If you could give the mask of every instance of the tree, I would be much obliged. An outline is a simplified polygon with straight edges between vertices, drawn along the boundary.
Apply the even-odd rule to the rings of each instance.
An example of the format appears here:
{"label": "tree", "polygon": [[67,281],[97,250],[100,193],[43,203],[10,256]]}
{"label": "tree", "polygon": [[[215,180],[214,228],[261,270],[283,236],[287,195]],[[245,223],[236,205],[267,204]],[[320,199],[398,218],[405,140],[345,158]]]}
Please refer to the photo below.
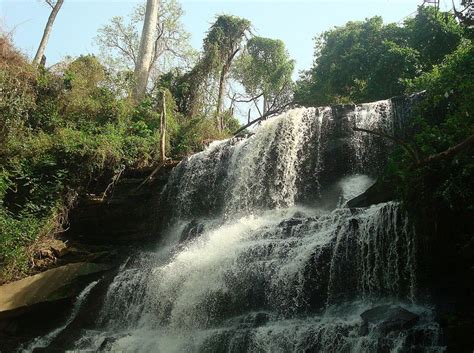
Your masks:
{"label": "tree", "polygon": [[[108,67],[115,75],[122,86],[128,86],[128,72],[132,72],[136,66],[140,43],[139,31],[145,17],[146,8],[144,3],[137,6],[131,15],[126,18],[118,16],[112,18],[110,22],[99,29],[96,41],[100,48],[101,56]],[[190,34],[184,30],[181,20],[184,11],[176,0],[162,0],[160,4],[153,49],[152,62],[150,66],[149,79],[153,83],[161,75],[174,67],[187,66],[193,61],[195,54],[189,43]]]}
{"label": "tree", "polygon": [[270,110],[276,110],[291,100],[292,86],[293,84],[291,76],[294,69],[294,61],[290,59],[284,44],[281,40],[277,40],[260,37],[253,37],[248,41],[246,51],[239,59],[234,71],[236,79],[244,86],[247,97],[247,102],[252,101],[257,105],[257,100],[261,97],[263,100],[263,109],[260,111],[262,116]]}
{"label": "tree", "polygon": [[461,41],[462,33],[462,29],[451,14],[437,11],[434,7],[419,7],[416,17],[407,19],[404,23],[407,32],[408,40],[408,46],[415,49],[420,53],[421,63],[424,69],[429,70],[433,65],[440,64],[444,57],[455,50]]}
{"label": "tree", "polygon": [[232,63],[238,52],[241,50],[242,42],[250,28],[251,24],[248,20],[234,16],[222,15],[217,18],[215,23],[211,27],[204,41],[204,56],[201,65],[202,69],[216,72],[219,80],[215,116],[217,122],[217,126],[220,132],[224,130],[224,119],[221,115],[223,108],[223,101],[227,77],[230,71]]}
{"label": "tree", "polygon": [[33,65],[38,66],[43,58],[44,54],[52,29],[54,22],[59,11],[64,1],[65,0],[45,0],[46,4],[50,6],[52,10],[49,17],[45,27],[41,41],[35,56],[33,60]]}
{"label": "tree", "polygon": [[133,97],[135,101],[140,101],[145,95],[148,82],[149,74],[153,59],[155,36],[157,30],[159,1],[157,0],[147,0],[147,4],[141,37],[140,46],[137,57],[134,74],[134,80],[135,78]]}
{"label": "tree", "polygon": [[361,22],[349,22],[345,25],[325,32],[316,38],[314,65],[309,71],[305,72],[297,84],[295,99],[297,103],[309,105],[324,105],[338,103],[358,103],[389,98],[393,96],[403,94],[407,81],[419,76],[423,71],[429,70],[457,47],[461,39],[462,30],[451,14],[437,11],[434,7],[419,7],[417,15],[405,21],[403,26],[395,24],[384,25],[381,17],[374,17]]}

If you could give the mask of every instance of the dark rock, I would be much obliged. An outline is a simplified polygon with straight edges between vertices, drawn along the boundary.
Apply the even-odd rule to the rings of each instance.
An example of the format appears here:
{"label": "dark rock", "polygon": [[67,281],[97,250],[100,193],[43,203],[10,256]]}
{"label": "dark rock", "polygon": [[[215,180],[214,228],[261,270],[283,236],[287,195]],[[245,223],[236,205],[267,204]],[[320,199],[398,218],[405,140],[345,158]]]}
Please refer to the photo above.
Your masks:
{"label": "dark rock", "polygon": [[122,176],[109,194],[104,198],[100,196],[100,191],[86,195],[80,198],[78,204],[70,213],[69,217],[70,225],[69,230],[63,235],[67,239],[73,239],[84,244],[127,244],[131,241],[139,241],[154,236],[158,233],[159,227],[157,220],[160,213],[160,195],[169,177],[172,167],[166,167],[160,169],[151,180],[149,177],[151,172],[147,169],[139,171],[135,170],[129,171],[127,175]]}
{"label": "dark rock", "polygon": [[256,312],[258,313],[253,313],[249,315],[244,318],[243,323],[247,325],[244,325],[250,327],[254,328],[259,327],[266,324],[269,320],[269,316],[268,313],[262,312]]}
{"label": "dark rock", "polygon": [[375,307],[362,313],[361,317],[364,322],[364,325],[374,326],[383,333],[387,333],[392,331],[409,329],[415,325],[419,320],[419,316],[399,306],[384,305]]}
{"label": "dark rock", "polygon": [[395,191],[392,184],[385,181],[376,180],[378,181],[370,187],[363,193],[347,202],[347,207],[351,208],[355,208],[368,207],[375,204],[391,201],[395,198]]}
{"label": "dark rock", "polygon": [[279,225],[279,227],[285,228],[289,228],[302,224],[304,221],[304,219],[300,218],[292,217],[292,218],[282,221]]}

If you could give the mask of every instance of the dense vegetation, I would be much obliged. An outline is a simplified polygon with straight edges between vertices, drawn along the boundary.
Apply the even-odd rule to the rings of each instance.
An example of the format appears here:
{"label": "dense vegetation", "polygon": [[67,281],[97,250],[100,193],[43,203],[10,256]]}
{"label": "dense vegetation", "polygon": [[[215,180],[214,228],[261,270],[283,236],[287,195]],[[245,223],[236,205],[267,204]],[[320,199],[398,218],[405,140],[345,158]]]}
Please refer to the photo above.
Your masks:
{"label": "dense vegetation", "polygon": [[[282,41],[259,37],[247,39],[251,26],[249,21],[233,16],[218,16],[204,40],[202,53],[198,54],[189,48],[187,34],[180,23],[181,9],[175,0],[164,1],[162,41],[168,49],[154,54],[147,97],[138,102],[131,98],[134,65],[139,44],[138,28],[144,16],[144,7],[140,5],[129,19],[115,18],[100,30],[97,40],[106,55],[101,57],[87,55],[65,60],[48,69],[29,63],[4,35],[0,40],[0,279],[6,281],[22,276],[32,268],[31,259],[37,239],[60,230],[78,194],[88,192],[104,198],[105,187],[97,188],[93,185],[107,185],[125,169],[152,166],[160,161],[160,119],[165,105],[167,132],[164,142],[167,157],[178,158],[201,150],[208,141],[230,136],[240,125],[233,113],[235,104],[245,102],[254,104],[261,117],[268,111],[275,113],[292,103],[314,106],[341,103],[357,103],[426,90],[425,98],[417,110],[413,126],[414,134],[405,142],[414,153],[407,153],[407,148],[397,148],[383,177],[395,184],[400,199],[422,219],[445,214],[465,225],[456,234],[465,240],[472,211],[474,166],[471,146],[454,155],[425,163],[426,159],[462,142],[474,133],[474,114],[472,100],[474,85],[474,50],[471,32],[459,24],[451,14],[438,12],[433,7],[420,7],[416,16],[405,20],[403,24],[385,24],[377,17],[331,29],[317,37],[314,65],[295,85],[291,79],[294,67]],[[244,91],[235,93],[230,87],[229,81],[241,83]],[[179,61],[174,65],[166,65],[171,59]]]}
{"label": "dense vegetation", "polygon": [[159,161],[161,99],[166,98],[167,139],[166,144],[167,155],[176,158],[203,149],[206,140],[223,138],[239,125],[232,117],[228,118],[230,130],[218,131],[213,120],[201,115],[188,118],[178,112],[172,96],[166,88],[156,87],[143,102],[137,105],[121,92],[98,59],[93,56],[82,56],[54,70],[36,68],[14,49],[5,37],[0,44],[0,86],[2,90],[0,131],[1,135],[0,152],[0,279],[8,280],[28,271],[34,249],[35,240],[44,235],[59,231],[78,193],[84,192],[101,180],[111,180],[126,168],[139,168],[154,165]]}
{"label": "dense vegetation", "polygon": [[404,25],[392,24],[383,24],[382,18],[374,17],[361,22],[349,22],[344,26],[335,28],[325,32],[316,38],[314,66],[304,74],[298,85],[294,98],[298,103],[317,106],[338,103],[359,103],[373,101],[403,94],[407,85],[407,81],[431,70],[434,65],[440,64],[445,56],[455,50],[462,38],[463,30],[452,15],[438,12],[432,7],[420,7],[416,16],[405,20]]}

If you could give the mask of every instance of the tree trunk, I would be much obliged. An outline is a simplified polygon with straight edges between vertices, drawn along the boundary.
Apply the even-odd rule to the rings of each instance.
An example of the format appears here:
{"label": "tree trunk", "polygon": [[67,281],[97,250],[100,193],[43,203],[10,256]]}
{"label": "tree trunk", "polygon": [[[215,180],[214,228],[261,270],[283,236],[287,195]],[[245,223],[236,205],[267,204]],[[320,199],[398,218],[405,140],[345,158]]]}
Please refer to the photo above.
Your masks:
{"label": "tree trunk", "polygon": [[223,120],[221,116],[222,108],[223,104],[223,100],[225,85],[225,80],[227,72],[226,67],[226,65],[224,65],[221,71],[220,79],[219,82],[219,86],[217,102],[216,111],[216,117],[218,130],[221,132],[223,131]]}
{"label": "tree trunk", "polygon": [[268,110],[268,104],[266,95],[264,93],[263,98],[263,115],[265,115]]}
{"label": "tree trunk", "polygon": [[53,7],[45,27],[41,41],[35,56],[32,63],[35,67],[39,65],[44,54],[55,19],[64,1],[65,0],[57,0],[56,4]]}
{"label": "tree trunk", "polygon": [[216,111],[216,117],[218,129],[222,132],[224,129],[224,121],[223,116],[221,116],[222,109],[224,102],[224,96],[226,80],[226,77],[230,69],[233,60],[235,56],[239,51],[241,49],[237,48],[232,53],[227,59],[223,66],[221,71],[219,83],[219,87]]}
{"label": "tree trunk", "polygon": [[145,18],[141,38],[139,52],[134,74],[135,84],[133,95],[134,100],[138,102],[144,98],[146,92],[151,64],[153,59],[153,55],[156,31],[158,19],[159,0],[147,0]]}
{"label": "tree trunk", "polygon": [[162,98],[162,112],[160,122],[160,160],[164,163],[166,160],[166,131],[167,127],[166,120],[166,95],[165,91],[163,91]]}

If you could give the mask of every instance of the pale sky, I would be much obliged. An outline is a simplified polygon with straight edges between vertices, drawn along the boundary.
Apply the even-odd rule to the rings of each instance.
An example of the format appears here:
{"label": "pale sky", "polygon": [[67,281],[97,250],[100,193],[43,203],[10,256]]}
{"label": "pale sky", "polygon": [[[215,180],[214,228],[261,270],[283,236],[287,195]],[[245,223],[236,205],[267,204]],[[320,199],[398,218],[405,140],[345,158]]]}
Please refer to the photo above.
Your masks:
{"label": "pale sky", "polygon": [[[413,13],[423,0],[302,0],[298,1],[242,0],[216,0],[212,1],[180,0],[185,13],[183,20],[185,27],[192,35],[192,45],[200,50],[203,37],[216,15],[225,13],[245,17],[251,21],[258,35],[283,40],[292,58],[296,60],[296,70],[309,69],[313,59],[313,37],[331,27],[341,25],[350,20],[359,20],[376,15],[381,15],[385,22],[398,22],[408,15]],[[98,28],[109,21],[111,17],[119,15],[126,16],[140,0],[65,0],[56,20],[46,52],[48,67],[67,55],[74,56],[82,54],[97,53],[99,48],[93,43]],[[8,31],[13,30],[15,44],[30,57],[34,55],[50,11],[49,7],[42,4],[41,0],[0,0],[0,16],[3,29]],[[449,1],[445,0],[441,5],[445,8],[449,6]]]}

